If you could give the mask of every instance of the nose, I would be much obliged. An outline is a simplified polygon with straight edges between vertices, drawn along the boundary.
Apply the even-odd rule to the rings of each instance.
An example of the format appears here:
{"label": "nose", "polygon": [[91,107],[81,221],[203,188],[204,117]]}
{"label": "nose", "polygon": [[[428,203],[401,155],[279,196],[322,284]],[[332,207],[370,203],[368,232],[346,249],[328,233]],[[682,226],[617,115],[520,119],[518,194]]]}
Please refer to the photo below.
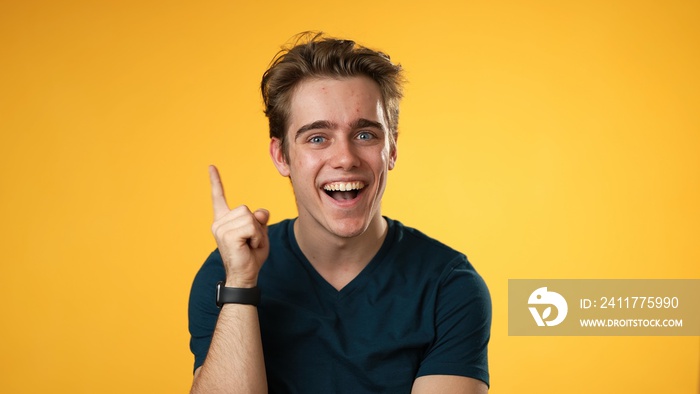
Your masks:
{"label": "nose", "polygon": [[335,140],[330,151],[330,163],[333,168],[348,170],[360,166],[360,161],[356,146],[353,145],[352,142],[345,139]]}

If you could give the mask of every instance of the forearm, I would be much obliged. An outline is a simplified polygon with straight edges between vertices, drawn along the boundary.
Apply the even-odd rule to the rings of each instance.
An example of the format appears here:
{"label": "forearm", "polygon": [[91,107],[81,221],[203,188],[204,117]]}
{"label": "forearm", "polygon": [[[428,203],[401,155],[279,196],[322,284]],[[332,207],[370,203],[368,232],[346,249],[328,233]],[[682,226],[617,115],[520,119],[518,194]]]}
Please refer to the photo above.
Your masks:
{"label": "forearm", "polygon": [[267,385],[257,308],[251,305],[233,304],[227,304],[222,307],[205,362],[198,370],[194,379],[191,394],[204,393],[267,393]]}

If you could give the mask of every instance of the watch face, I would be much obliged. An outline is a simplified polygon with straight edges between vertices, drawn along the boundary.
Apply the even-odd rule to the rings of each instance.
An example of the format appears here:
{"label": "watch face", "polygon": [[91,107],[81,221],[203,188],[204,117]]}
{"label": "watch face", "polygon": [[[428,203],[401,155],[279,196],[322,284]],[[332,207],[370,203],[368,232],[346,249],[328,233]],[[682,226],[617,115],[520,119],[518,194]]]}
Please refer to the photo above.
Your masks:
{"label": "watch face", "polygon": [[217,283],[216,288],[216,303],[217,307],[221,308],[223,304],[220,300],[221,296],[221,290],[223,283],[223,281],[221,281]]}

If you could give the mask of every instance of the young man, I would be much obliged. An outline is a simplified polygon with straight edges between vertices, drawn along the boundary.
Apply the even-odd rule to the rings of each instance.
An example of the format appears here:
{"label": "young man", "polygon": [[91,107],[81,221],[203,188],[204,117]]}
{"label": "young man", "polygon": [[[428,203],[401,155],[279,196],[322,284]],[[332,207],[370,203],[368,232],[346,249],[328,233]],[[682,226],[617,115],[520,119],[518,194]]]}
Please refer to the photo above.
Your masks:
{"label": "young man", "polygon": [[487,346],[490,336],[491,306],[488,290],[465,256],[409,227],[381,215],[380,205],[388,173],[395,165],[397,154],[396,140],[402,77],[400,66],[392,64],[387,56],[349,41],[326,38],[316,35],[279,54],[262,79],[262,91],[270,126],[270,155],[280,174],[291,179],[299,216],[267,227],[269,213],[263,209],[251,211],[245,206],[229,209],[216,167],[209,168],[215,219],[212,228],[218,247],[208,258],[194,280],[190,300],[191,349],[196,358],[192,393],[486,393],[488,383]]}

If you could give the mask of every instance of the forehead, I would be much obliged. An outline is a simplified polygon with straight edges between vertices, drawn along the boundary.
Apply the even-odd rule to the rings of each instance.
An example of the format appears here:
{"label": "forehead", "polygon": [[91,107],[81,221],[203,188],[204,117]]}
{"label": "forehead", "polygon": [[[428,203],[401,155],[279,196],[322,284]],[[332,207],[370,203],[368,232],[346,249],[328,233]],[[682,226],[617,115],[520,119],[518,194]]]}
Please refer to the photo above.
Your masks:
{"label": "forehead", "polygon": [[300,82],[291,96],[290,109],[290,130],[296,130],[301,126],[309,123],[322,120],[341,125],[348,125],[360,118],[381,122],[386,128],[386,122],[380,90],[377,83],[366,77],[351,77],[342,79],[330,78],[320,78],[308,79]]}

